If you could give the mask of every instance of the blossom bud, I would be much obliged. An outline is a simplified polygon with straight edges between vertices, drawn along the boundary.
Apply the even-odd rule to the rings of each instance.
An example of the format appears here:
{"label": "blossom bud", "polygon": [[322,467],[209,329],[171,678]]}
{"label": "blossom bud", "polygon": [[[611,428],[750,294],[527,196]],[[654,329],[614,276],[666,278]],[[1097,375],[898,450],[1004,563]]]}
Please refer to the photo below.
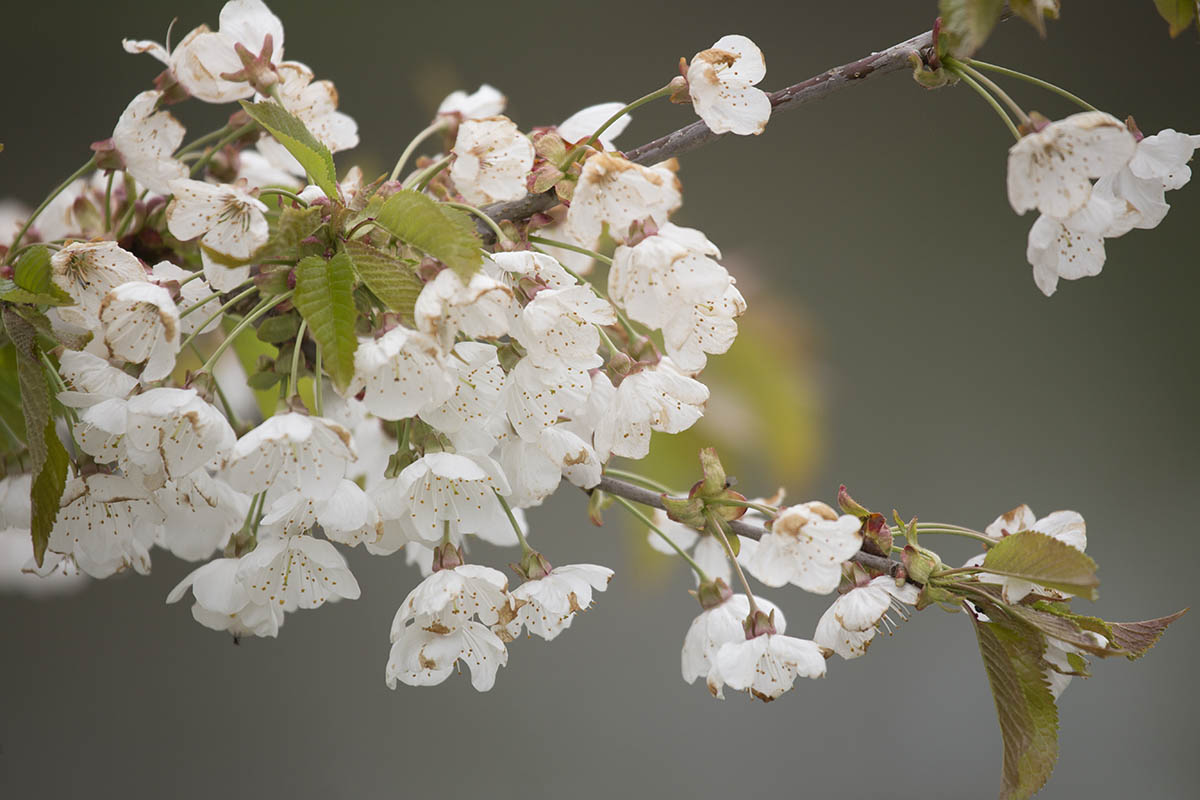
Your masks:
{"label": "blossom bud", "polygon": [[701,606],[706,610],[718,607],[733,596],[732,591],[722,578],[717,578],[701,583],[696,590],[696,596]]}
{"label": "blossom bud", "polygon": [[[671,91],[669,98],[670,102],[676,104],[691,104],[692,100],[689,89],[689,85],[685,76],[681,75],[673,78],[670,83]],[[687,60],[681,57],[680,64],[681,71],[686,74],[687,66]]]}
{"label": "blossom bud", "polygon": [[628,375],[635,363],[632,358],[623,352],[616,352],[608,361],[607,366],[617,374],[623,376]]}
{"label": "blossom bud", "polygon": [[955,612],[959,610],[958,597],[951,591],[928,583],[922,588],[915,607],[918,611],[923,610],[933,604],[942,604],[947,611]]}
{"label": "blossom bud", "polygon": [[907,544],[904,549],[902,555],[902,560],[911,581],[920,584],[927,583],[931,575],[942,570],[945,566],[937,553],[918,546]]}
{"label": "blossom bud", "polygon": [[445,543],[434,548],[432,567],[434,572],[444,569],[452,569],[465,563],[465,560],[461,548],[457,547],[450,542]]}
{"label": "blossom bud", "polygon": [[746,639],[752,639],[765,634],[776,634],[777,630],[774,621],[775,612],[773,608],[769,615],[760,610],[753,610],[743,622]]}
{"label": "blossom bud", "polygon": [[528,550],[522,558],[519,564],[510,564],[511,568],[526,580],[536,580],[546,577],[552,570],[552,566],[542,554],[534,550]]}
{"label": "blossom bud", "polygon": [[95,155],[97,169],[108,170],[121,170],[125,168],[125,161],[121,154],[116,148],[114,139],[110,138],[94,142],[89,146]]}

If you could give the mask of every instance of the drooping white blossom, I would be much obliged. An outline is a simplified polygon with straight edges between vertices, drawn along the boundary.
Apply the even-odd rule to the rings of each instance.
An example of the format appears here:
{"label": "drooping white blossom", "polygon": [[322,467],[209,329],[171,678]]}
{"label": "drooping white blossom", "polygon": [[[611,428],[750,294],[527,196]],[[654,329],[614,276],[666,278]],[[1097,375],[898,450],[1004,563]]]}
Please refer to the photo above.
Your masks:
{"label": "drooping white blossom", "polygon": [[895,579],[885,575],[878,577],[839,596],[819,620],[814,637],[816,643],[832,650],[846,660],[864,655],[877,630],[877,626],[888,611],[899,603],[915,605],[920,591],[912,584],[905,582],[898,586]]}
{"label": "drooping white blossom", "polygon": [[511,491],[507,479],[497,464],[485,456],[448,453],[427,453],[403,469],[396,478],[383,482],[373,494],[385,528],[384,536],[433,544],[439,542],[447,530],[453,538],[470,533],[498,545],[516,545],[517,538],[495,492],[506,495]]}
{"label": "drooping white blossom", "polygon": [[731,132],[740,135],[761,134],[771,114],[771,102],[766,93],[755,87],[765,76],[766,66],[762,51],[748,38],[741,35],[727,35],[718,40],[710,49],[697,53],[690,62],[687,72],[688,87],[695,111],[714,133]]}
{"label": "drooping white blossom", "polygon": [[570,424],[556,424],[541,429],[536,439],[529,440],[516,436],[509,435],[499,448],[499,461],[509,479],[512,489],[509,501],[514,506],[527,507],[540,504],[556,490],[563,476],[580,488],[590,489],[600,482],[602,466],[590,442],[571,429]]}
{"label": "drooping white blossom", "polygon": [[218,467],[234,446],[236,439],[233,429],[222,414],[198,395],[194,389],[154,388],[133,397],[125,405],[126,429],[122,444],[121,463],[128,474],[136,472],[155,488],[160,487],[168,479],[177,481],[207,465]]}
{"label": "drooping white blossom", "polygon": [[1088,202],[1092,189],[1091,179],[1115,174],[1129,163],[1134,154],[1137,142],[1125,124],[1111,115],[1096,111],[1087,111],[1050,123],[1039,131],[1024,136],[1009,149],[1007,184],[1010,203],[1018,215],[1035,208],[1048,216],[1062,220],[1079,210]]}
{"label": "drooping white blossom", "polygon": [[509,420],[515,430],[524,440],[536,440],[543,430],[563,418],[571,415],[586,404],[593,384],[586,370],[562,362],[552,363],[548,366],[539,366],[527,357],[517,362],[506,378],[504,404]]}
{"label": "drooping white blossom", "polygon": [[165,518],[156,543],[181,559],[195,561],[211,557],[215,550],[225,545],[229,539],[242,525],[249,511],[250,497],[236,491],[223,481],[212,477],[202,468],[191,473],[166,482],[152,494],[153,501]]}
{"label": "drooping white blossom", "polygon": [[253,96],[254,88],[244,81],[233,81],[221,76],[240,72],[244,66],[235,49],[240,44],[256,56],[264,52],[270,36],[270,62],[277,66],[282,59],[284,44],[284,30],[281,22],[261,0],[231,0],[223,6],[219,16],[219,29],[214,33],[203,26],[193,31],[168,55],[163,48],[154,49],[153,43],[125,42],[127,52],[147,52],[167,64],[181,85],[195,98],[212,103],[226,103]]}
{"label": "drooping white blossom", "polygon": [[45,553],[42,567],[36,566],[30,527],[31,508],[30,495],[32,475],[25,473],[0,477],[0,593],[16,592],[32,597],[41,597],[78,591],[86,585],[86,577],[82,574],[72,558],[51,552]]}
{"label": "drooping white blossom", "polygon": [[141,261],[112,241],[72,242],[51,256],[52,277],[55,284],[70,294],[76,304],[58,307],[55,312],[63,322],[79,330],[86,331],[99,329],[100,306],[106,295],[117,286],[128,282],[147,281],[146,273]]}
{"label": "drooping white blossom", "polygon": [[521,281],[525,280],[554,289],[570,288],[579,282],[568,273],[558,259],[550,255],[528,250],[519,250],[489,254],[484,263],[483,270],[493,277],[504,282],[515,291],[521,286]]}
{"label": "drooping white blossom", "polygon": [[504,111],[507,101],[506,97],[494,87],[483,83],[475,92],[469,94],[461,90],[457,90],[443,99],[437,111],[438,115],[456,115],[463,120],[481,119],[498,116]]}
{"label": "drooping white blossom", "polygon": [[505,375],[497,356],[497,349],[494,345],[478,342],[462,342],[454,346],[453,353],[446,363],[453,376],[453,389],[448,398],[440,405],[422,412],[422,419],[441,432],[449,435],[459,448],[490,451],[504,419],[503,407]]}
{"label": "drooping white blossom", "polygon": [[261,538],[254,550],[242,557],[237,572],[237,578],[246,588],[251,601],[258,605],[269,604],[288,611],[298,608],[313,610],[326,602],[342,599],[357,599],[360,595],[360,587],[344,558],[330,542],[305,535]]}
{"label": "drooping white blossom", "polygon": [[423,287],[414,305],[413,314],[418,329],[440,343],[443,350],[449,350],[460,331],[472,338],[497,338],[509,332],[513,292],[508,286],[481,271],[474,274],[466,284],[453,270],[445,269]]}
{"label": "drooping white blossom", "polygon": [[840,515],[824,503],[815,501],[782,509],[772,522],[770,532],[762,536],[754,553],[744,566],[766,586],[777,587],[790,583],[812,593],[827,594],[836,589],[841,576],[841,565],[861,548],[862,540],[859,517],[847,514]]}
{"label": "drooping white blossom", "polygon": [[349,389],[350,395],[363,391],[363,403],[370,412],[381,419],[390,420],[404,419],[436,408],[447,401],[453,391],[453,377],[442,352],[436,341],[425,334],[397,326],[375,340],[361,340],[355,354],[355,373]]}
{"label": "drooping white blossom", "polygon": [[104,578],[130,567],[140,574],[148,574],[150,569],[149,549],[153,545],[163,517],[145,491],[124,477],[99,473],[68,480],[49,539],[48,550],[73,557],[81,570],[95,578]]}
{"label": "drooping white blossom", "polygon": [[347,465],[354,460],[350,435],[342,426],[322,418],[293,412],[274,415],[236,441],[226,464],[225,478],[230,484],[248,495],[266,490],[268,500],[281,499],[284,494],[298,494],[308,498],[327,498],[336,490],[345,474]]}
{"label": "drooping white blossom", "polygon": [[707,386],[681,373],[667,357],[656,365],[628,375],[617,388],[608,411],[596,425],[594,442],[597,453],[603,462],[611,455],[639,459],[649,453],[650,431],[655,430],[673,434],[685,430],[701,418],[709,394]]}
{"label": "drooping white blossom", "polygon": [[1071,230],[1058,220],[1043,214],[1036,221],[1029,231],[1026,256],[1033,269],[1034,280],[1040,290],[1047,296],[1051,296],[1056,290],[1059,279],[1071,280],[1098,275],[1104,266],[1106,256],[1103,235]]}
{"label": "drooping white blossom", "polygon": [[[707,678],[713,670],[715,656],[722,646],[728,643],[737,643],[745,640],[745,630],[743,624],[749,614],[749,603],[745,594],[738,594],[730,597],[720,604],[702,611],[692,622],[685,636],[681,656],[681,667],[683,679],[689,684],[700,678]],[[755,596],[756,606],[765,613],[773,616],[776,631],[781,634],[786,630],[786,620],[779,608],[766,599]],[[723,698],[722,686],[717,676],[708,685],[715,696]]]}
{"label": "drooping white blossom", "polygon": [[227,631],[235,637],[247,636],[276,637],[285,617],[285,611],[279,604],[270,602],[255,602],[244,583],[239,578],[240,558],[218,558],[199,567],[183,579],[167,596],[166,603],[179,602],[190,587],[195,601],[192,607],[193,619],[212,630]]}
{"label": "drooping white blossom", "polygon": [[605,591],[614,571],[591,563],[556,567],[543,577],[526,581],[510,592],[516,607],[516,615],[503,629],[508,638],[515,639],[523,628],[530,634],[535,634],[549,642],[570,626],[575,613],[586,610],[591,604],[593,591]]}
{"label": "drooping white blossom", "polygon": [[392,623],[391,638],[393,642],[400,638],[405,626],[415,621],[419,625],[426,626],[435,621],[449,625],[476,617],[487,626],[511,615],[511,603],[507,590],[507,578],[497,570],[482,565],[464,564],[450,569],[440,569],[427,577],[411,591],[397,611]]}
{"label": "drooping white blossom", "polygon": [[137,280],[121,284],[110,291],[101,302],[99,314],[104,344],[107,348],[110,356],[133,364],[145,363],[140,379],[144,383],[166,378],[174,368],[176,357],[181,345],[179,312],[169,292],[162,287],[144,280]]}
{"label": "drooping white blossom", "polygon": [[[189,335],[197,331],[202,323],[216,310],[216,306],[208,306],[215,294],[202,275],[189,272],[167,261],[162,261],[152,267],[150,277],[152,281],[164,287],[174,283],[179,289],[180,299],[178,303],[180,314],[180,330],[183,335]],[[200,333],[212,332],[221,322],[218,316],[206,325]],[[186,309],[201,303],[207,303],[202,307],[184,316]]]}
{"label": "drooping white blossom", "polygon": [[507,117],[491,117],[482,119],[468,119],[460,125],[452,152],[455,158],[450,168],[450,176],[457,190],[473,205],[519,199],[526,194],[526,179],[532,168],[535,155],[532,142]]}
{"label": "drooping white blossom", "polygon": [[[589,106],[578,111],[557,126],[557,134],[567,142],[573,144],[585,141],[609,119],[627,105],[620,102],[607,102]],[[614,122],[598,137],[598,143],[602,150],[610,151],[615,149],[614,141],[626,128],[632,120],[631,115],[626,112]]]}
{"label": "drooping white blossom", "polygon": [[200,237],[205,276],[212,287],[220,291],[228,291],[238,287],[249,275],[249,266],[228,266],[221,261],[245,261],[269,239],[269,226],[265,216],[267,206],[249,193],[243,185],[213,184],[191,180],[172,181],[170,187],[174,197],[166,211],[167,226],[172,234],[183,242]]}
{"label": "drooping white blossom", "polygon": [[788,636],[778,633],[766,633],[744,641],[727,642],[719,648],[713,661],[714,665],[708,676],[710,690],[717,696],[723,684],[740,691],[747,691],[765,702],[776,699],[792,687],[796,678],[819,678],[824,676],[826,671],[825,657],[821,647],[813,641]]}
{"label": "drooping white blossom", "polygon": [[451,626],[437,621],[426,626],[412,624],[406,627],[393,642],[385,672],[388,687],[394,689],[397,681],[414,687],[439,684],[452,674],[458,661],[462,661],[470,669],[472,687],[481,692],[490,690],[494,686],[497,670],[507,663],[507,651],[503,641],[484,624],[471,620],[462,620]]}
{"label": "drooping white blossom", "polygon": [[111,399],[126,399],[138,386],[138,379],[109,364],[106,360],[86,351],[64,350],[59,357],[59,372],[68,388],[57,395],[59,401],[68,407],[83,408]]}
{"label": "drooping white blossom", "polygon": [[610,235],[617,243],[624,243],[630,234],[630,226],[647,220],[660,227],[666,223],[669,215],[682,204],[680,184],[675,174],[678,163],[672,160],[648,168],[615,155],[598,152],[586,160],[574,192],[566,223],[572,239],[592,250],[596,247],[606,224]]}
{"label": "drooping white blossom", "polygon": [[125,171],[150,191],[163,195],[170,194],[169,182],[188,177],[188,166],[171,156],[182,143],[185,133],[185,127],[167,111],[155,110],[163,92],[151,90],[139,93],[121,115],[113,131],[113,145],[124,163]]}
{"label": "drooping white blossom", "polygon": [[540,367],[555,367],[561,364],[582,369],[598,367],[604,362],[597,352],[601,340],[596,325],[611,325],[617,322],[615,311],[608,301],[598,296],[590,286],[577,285],[562,289],[546,289],[538,292],[513,321],[511,335],[526,348],[528,359]]}

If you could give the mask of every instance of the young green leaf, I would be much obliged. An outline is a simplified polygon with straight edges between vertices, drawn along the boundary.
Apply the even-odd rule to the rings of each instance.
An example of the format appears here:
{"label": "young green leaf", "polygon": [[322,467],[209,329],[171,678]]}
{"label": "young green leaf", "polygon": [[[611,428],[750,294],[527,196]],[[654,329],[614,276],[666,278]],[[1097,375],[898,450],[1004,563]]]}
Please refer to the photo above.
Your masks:
{"label": "young green leaf", "polygon": [[961,58],[970,57],[982,47],[999,19],[1004,6],[1004,0],[939,0],[939,12],[944,24],[942,29],[947,35],[950,54]]}
{"label": "young green leaf", "polygon": [[1013,13],[1028,21],[1038,32],[1041,37],[1045,39],[1046,33],[1045,18],[1058,19],[1060,10],[1059,5],[1059,0],[1010,0],[1009,5]]}
{"label": "young green leaf", "polygon": [[1186,613],[1190,609],[1184,609],[1168,616],[1137,622],[1113,622],[1107,623],[1112,631],[1112,637],[1116,644],[1128,652],[1128,659],[1133,660],[1141,657],[1154,646],[1170,624]]}
{"label": "young green leaf", "polygon": [[478,270],[482,263],[481,242],[470,217],[461,211],[443,206],[423,194],[413,190],[401,190],[387,199],[380,208],[376,220],[379,225],[405,243],[443,262],[466,280]]}
{"label": "young green leaf", "polygon": [[35,560],[38,566],[42,566],[52,528],[59,511],[62,496],[65,488],[69,462],[68,455],[55,430],[54,420],[51,416],[41,434],[46,450],[45,460],[37,471],[31,485],[31,534]]}
{"label": "young green leaf", "polygon": [[272,344],[278,344],[291,341],[295,338],[299,330],[300,318],[294,314],[286,314],[275,316],[267,316],[259,325],[256,333],[258,340]]}
{"label": "young green leaf", "polygon": [[1169,34],[1172,38],[1176,37],[1188,28],[1197,13],[1197,0],[1154,0],[1159,14],[1169,24]]}
{"label": "young green leaf", "polygon": [[1092,600],[1096,599],[1099,580],[1096,576],[1096,563],[1082,552],[1048,535],[1034,531],[1023,531],[1004,538],[987,552],[983,565],[984,570],[1000,575],[1018,578],[1043,586],[1086,597]]}
{"label": "young green leaf", "polygon": [[307,172],[312,182],[316,185],[332,200],[338,200],[336,172],[331,153],[307,128],[302,121],[290,113],[281,104],[271,101],[252,103],[244,100],[239,102],[250,117],[262,126],[291,153]]}
{"label": "young green leaf", "polygon": [[26,445],[32,461],[31,472],[36,474],[41,468],[47,456],[47,445],[41,434],[51,417],[51,400],[50,391],[41,362],[36,337],[36,328],[9,307],[3,309],[3,320],[5,331],[16,348],[18,377],[26,432]]}
{"label": "young green leaf", "polygon": [[376,296],[394,311],[398,312],[406,321],[412,321],[414,305],[423,285],[410,262],[398,258],[358,240],[349,240],[344,243],[345,250],[349,254],[358,276]]}
{"label": "young green leaf", "polygon": [[995,703],[1003,741],[1002,800],[1025,800],[1038,791],[1048,780],[1058,756],[1057,727],[1057,709],[1045,675],[1042,657],[1045,639],[1033,629],[1014,629],[972,618]]}
{"label": "young green leaf", "polygon": [[307,322],[314,339],[322,347],[324,368],[338,387],[344,389],[352,378],[357,340],[355,333],[356,311],[353,297],[354,285],[354,270],[349,256],[342,251],[328,261],[316,256],[310,256],[300,261],[295,268],[296,285],[293,303]]}
{"label": "young green leaf", "polygon": [[13,277],[11,281],[5,280],[0,281],[0,300],[17,303],[60,306],[74,304],[73,297],[53,283],[50,262],[50,253],[47,247],[39,245],[28,249],[19,257],[13,269]]}
{"label": "young green leaf", "polygon": [[321,206],[312,206],[305,208],[297,208],[285,206],[280,214],[270,238],[252,257],[252,261],[296,259],[303,240],[313,235],[322,225],[323,212]]}

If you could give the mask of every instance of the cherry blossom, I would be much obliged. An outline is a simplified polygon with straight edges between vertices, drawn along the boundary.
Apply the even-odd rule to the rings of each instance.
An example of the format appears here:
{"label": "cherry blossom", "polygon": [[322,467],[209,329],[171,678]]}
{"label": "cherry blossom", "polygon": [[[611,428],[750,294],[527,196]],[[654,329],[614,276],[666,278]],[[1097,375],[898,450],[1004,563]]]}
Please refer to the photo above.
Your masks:
{"label": "cherry blossom", "polygon": [[904,581],[898,585],[896,579],[885,575],[876,578],[841,595],[819,619],[813,641],[824,647],[831,649],[844,659],[852,659],[864,655],[877,630],[877,626],[890,608],[900,608],[899,603],[915,605],[919,594],[917,587]]}
{"label": "cherry blossom", "polygon": [[616,324],[617,318],[611,303],[598,296],[589,286],[576,285],[563,289],[546,289],[539,292],[521,311],[512,326],[512,336],[526,348],[528,358],[539,367],[554,367],[561,364],[586,369],[600,366],[604,362],[597,353],[601,337],[595,326]]}
{"label": "cherry blossom", "polygon": [[[177,285],[180,296],[179,304],[181,313],[180,330],[185,335],[189,335],[197,331],[208,315],[202,312],[196,312],[183,317],[183,312],[189,307],[208,301],[215,294],[202,275],[189,272],[167,261],[162,261],[152,267],[150,278],[161,286],[168,287],[173,283]],[[218,316],[207,324],[201,332],[206,333],[216,329],[221,322]]]}
{"label": "cherry blossom", "polygon": [[138,386],[138,379],[109,364],[106,360],[86,351],[64,350],[59,357],[59,372],[68,388],[58,394],[59,401],[65,405],[74,408],[83,408],[110,399],[126,399]]}
{"label": "cherry blossom", "polygon": [[[745,640],[745,630],[743,624],[750,612],[746,594],[731,595],[718,605],[704,610],[692,622],[685,636],[681,656],[682,678],[689,684],[702,677],[707,679],[714,668],[716,654],[726,643],[737,643]],[[782,633],[786,630],[786,621],[782,612],[771,601],[755,596],[756,606],[765,613],[772,616],[777,632]],[[715,696],[723,699],[723,690],[718,673],[708,685]]]}
{"label": "cherry blossom", "polygon": [[193,618],[202,625],[214,630],[230,632],[235,638],[245,636],[275,637],[284,620],[284,611],[277,603],[255,602],[239,576],[241,558],[218,558],[203,565],[190,573],[167,595],[166,603],[177,603],[190,588],[195,600],[192,607]]}
{"label": "cherry blossom", "polygon": [[648,220],[658,227],[666,224],[669,215],[682,204],[680,184],[676,176],[677,163],[673,160],[651,167],[645,167],[615,155],[597,153],[586,160],[575,190],[566,223],[572,239],[591,249],[596,247],[606,224],[610,236],[619,243],[624,243],[629,236],[631,225]]}
{"label": "cherry blossom", "polygon": [[437,115],[455,115],[463,120],[470,120],[496,117],[504,111],[507,101],[506,97],[495,88],[487,84],[482,84],[476,91],[470,94],[460,90],[451,93],[441,102],[437,111]]}
{"label": "cherry blossom", "polygon": [[497,670],[507,664],[507,651],[502,640],[484,624],[471,620],[464,620],[450,626],[436,620],[425,626],[418,624],[409,625],[395,638],[390,652],[385,674],[388,687],[394,689],[397,681],[412,686],[438,685],[453,673],[456,664],[460,659],[470,670],[472,687],[481,692],[490,690],[494,686]]}
{"label": "cherry blossom", "polygon": [[[1083,658],[1087,652],[1061,640],[1048,635],[1042,656],[1045,666],[1044,673],[1052,695],[1057,700],[1075,676],[1086,676],[1086,662]],[[1102,635],[1091,631],[1083,631],[1083,635],[1089,639],[1098,647],[1107,647],[1108,639]]]}
{"label": "cherry blossom", "polygon": [[415,303],[413,313],[417,328],[439,342],[444,350],[449,350],[459,330],[472,338],[495,338],[508,334],[513,300],[513,290],[496,279],[482,272],[475,273],[466,284],[453,270],[445,269],[425,285]]}
{"label": "cherry blossom", "polygon": [[1058,220],[1043,214],[1037,220],[1029,232],[1026,256],[1033,268],[1034,280],[1040,290],[1047,296],[1053,296],[1060,278],[1069,280],[1098,275],[1104,266],[1106,256],[1103,235],[1071,230]]}
{"label": "cherry blossom", "polygon": [[154,544],[163,517],[145,491],[126,478],[115,475],[94,474],[71,478],[68,482],[49,539],[48,549],[54,552],[72,556],[79,568],[92,577],[103,578],[130,567],[142,575],[150,572],[149,548]]}
{"label": "cherry blossom", "polygon": [[31,475],[27,473],[0,478],[0,592],[17,592],[33,597],[38,597],[75,592],[86,586],[86,580],[72,558],[53,553],[46,552],[41,569],[36,565],[30,528],[31,505],[30,500]]}
{"label": "cherry blossom", "polygon": [[71,295],[76,305],[62,306],[54,310],[61,321],[80,330],[94,330],[99,327],[98,318],[102,301],[112,289],[127,282],[146,281],[146,273],[141,261],[112,241],[76,242],[67,245],[51,257],[52,276],[55,284]]}
{"label": "cherry blossom", "polygon": [[490,451],[503,420],[503,405],[505,374],[499,362],[495,345],[478,342],[462,342],[454,346],[452,358],[447,359],[448,366],[454,377],[452,393],[440,406],[422,412],[422,419],[440,431],[449,435],[456,444],[466,449]]}
{"label": "cherry blossom", "polygon": [[508,482],[500,467],[487,456],[444,453],[427,453],[403,469],[396,478],[381,484],[374,494],[385,528],[398,527],[403,538],[432,544],[440,541],[447,530],[453,538],[469,532],[495,544],[516,545],[517,538],[495,493],[506,495],[511,491]]}
{"label": "cherry blossom", "polygon": [[491,253],[484,262],[484,270],[493,277],[504,282],[514,290],[519,288],[523,279],[554,289],[568,288],[577,285],[578,281],[567,272],[557,258],[547,254],[526,250]]}
{"label": "cherry blossom", "polygon": [[[1026,530],[1035,531],[1049,536],[1082,552],[1087,547],[1086,526],[1083,516],[1073,511],[1056,511],[1038,520],[1028,506],[1022,505],[1001,516],[984,530],[987,535],[997,539]],[[983,572],[978,577],[981,582],[1001,585],[1004,602],[1017,603],[1032,592],[1056,598],[1064,598],[1068,595],[1019,578],[996,575]],[[979,554],[963,564],[969,567],[982,567],[986,554]]]}
{"label": "cherry blossom", "polygon": [[513,505],[526,507],[540,504],[557,489],[563,476],[575,485],[588,490],[598,484],[601,478],[602,466],[590,442],[571,429],[567,423],[541,428],[536,440],[529,440],[510,435],[500,447],[499,461],[510,481],[512,493],[508,501]]}
{"label": "cherry blossom", "polygon": [[336,490],[354,456],[350,443],[350,433],[340,425],[324,419],[293,412],[274,415],[240,438],[234,446],[225,466],[225,480],[247,494],[267,491],[269,500],[290,492],[295,492],[310,498],[328,497]]}
{"label": "cherry blossom", "polygon": [[861,548],[862,540],[859,517],[847,514],[840,516],[831,508],[819,500],[782,509],[771,524],[770,532],[761,538],[753,555],[744,566],[767,586],[777,587],[790,583],[812,593],[827,594],[836,589],[841,576],[841,565]]}
{"label": "cherry blossom", "polygon": [[504,404],[509,420],[516,432],[524,439],[532,440],[539,437],[542,429],[552,425],[560,419],[571,415],[587,403],[592,385],[586,370],[561,362],[554,362],[547,366],[539,366],[527,357],[517,362],[506,378]]}
{"label": "cherry blossom", "polygon": [[515,602],[516,614],[512,621],[501,628],[510,640],[517,638],[523,626],[529,634],[535,634],[549,642],[570,626],[575,613],[586,610],[591,604],[593,590],[604,592],[614,572],[606,567],[589,564],[579,564],[553,568],[542,577],[525,581],[510,593]]}
{"label": "cherry blossom", "polygon": [[363,403],[367,409],[381,419],[392,420],[402,419],[437,408],[449,399],[454,388],[452,375],[440,348],[435,340],[419,332],[397,326],[376,340],[361,340],[355,354],[355,373],[349,389],[350,393],[364,392]]}
{"label": "cherry blossom", "polygon": [[507,592],[507,580],[500,571],[481,565],[465,564],[449,569],[441,569],[432,573],[413,589],[397,611],[392,624],[391,637],[393,642],[400,638],[405,626],[414,621],[424,626],[434,621],[450,624],[476,617],[486,625],[494,625],[501,619],[511,616],[511,601]]}
{"label": "cherry blossom", "polygon": [[775,699],[791,688],[796,678],[821,678],[826,672],[825,657],[821,647],[814,642],[784,635],[767,633],[741,642],[729,642],[722,645],[715,655],[713,670],[709,673],[709,687],[727,685],[736,690],[749,692],[766,703]]}
{"label": "cherry blossom", "polygon": [[712,48],[697,53],[690,62],[687,72],[688,87],[695,111],[714,133],[731,132],[740,135],[761,134],[771,114],[771,102],[766,93],[754,87],[765,77],[766,67],[762,52],[749,38],[739,35],[727,35],[715,42]]}
{"label": "cherry blossom", "polygon": [[146,52],[167,63],[181,85],[194,97],[209,103],[226,103],[253,96],[255,90],[249,83],[224,77],[241,72],[244,66],[236,50],[238,44],[254,55],[269,54],[269,63],[277,66],[282,59],[284,43],[284,30],[281,22],[261,0],[231,0],[223,6],[219,16],[219,31],[212,32],[203,27],[192,32],[166,58],[157,50],[145,49],[145,43],[125,43],[126,50],[132,52]]}
{"label": "cherry blossom", "polygon": [[1061,220],[1076,212],[1086,204],[1093,188],[1090,179],[1115,174],[1131,161],[1136,148],[1136,140],[1124,123],[1109,114],[1090,110],[1048,124],[1039,131],[1022,137],[1009,150],[1007,184],[1010,203],[1018,215],[1035,208],[1048,216]]}
{"label": "cherry blossom", "polygon": [[342,555],[329,542],[305,535],[260,538],[254,550],[241,558],[236,578],[246,587],[250,600],[258,605],[269,604],[285,610],[316,608],[328,601],[343,599],[357,599],[360,595],[360,587]]}
{"label": "cherry blossom", "polygon": [[201,398],[194,389],[154,388],[132,398],[126,404],[126,430],[122,444],[122,464],[132,467],[127,473],[137,472],[161,486],[166,479],[179,480],[206,465],[218,466],[234,446],[236,438],[232,427],[219,411]]}
{"label": "cherry blossom", "polygon": [[[567,142],[573,144],[585,141],[609,119],[627,105],[620,102],[607,102],[589,106],[575,113],[557,126],[557,133]],[[613,122],[598,139],[601,149],[608,151],[615,150],[614,141],[626,128],[632,120],[631,114],[626,113]]]}
{"label": "cherry blossom", "polygon": [[164,195],[170,193],[169,182],[188,177],[188,168],[184,163],[171,156],[184,140],[185,128],[168,111],[155,111],[163,95],[158,91],[144,91],[135,97],[119,118],[112,136],[113,146],[123,161],[125,171],[142,185],[152,191]]}
{"label": "cherry blossom", "polygon": [[205,276],[212,287],[220,291],[228,291],[238,287],[249,275],[249,266],[228,266],[225,261],[241,262],[247,259],[269,239],[269,227],[264,215],[268,206],[237,185],[218,185],[192,180],[173,181],[170,187],[174,197],[166,211],[167,226],[171,233],[184,242],[200,237]]}
{"label": "cherry blossom", "polygon": [[598,422],[595,429],[595,448],[602,461],[607,461],[610,454],[638,459],[648,455],[651,429],[676,434],[690,427],[703,415],[703,407],[708,398],[708,389],[701,383],[681,373],[667,357],[654,366],[629,375],[617,387],[608,412]]}
{"label": "cherry blossom", "polygon": [[460,125],[452,152],[455,157],[450,169],[450,176],[459,192],[472,204],[481,205],[494,202],[519,199],[526,194],[526,178],[532,168],[535,154],[532,142],[506,116],[466,120]]}
{"label": "cherry blossom", "polygon": [[181,477],[168,481],[151,495],[154,502],[165,518],[156,543],[181,559],[195,561],[211,557],[215,550],[226,545],[229,539],[242,525],[249,510],[250,498],[235,490],[223,481],[212,477],[203,468]]}
{"label": "cherry blossom", "polygon": [[180,348],[180,319],[177,307],[166,289],[144,280],[124,283],[112,289],[101,302],[99,317],[102,327],[103,341],[111,357],[121,359],[129,363],[145,363],[140,378],[143,383],[159,380],[168,376],[174,367],[176,356]]}

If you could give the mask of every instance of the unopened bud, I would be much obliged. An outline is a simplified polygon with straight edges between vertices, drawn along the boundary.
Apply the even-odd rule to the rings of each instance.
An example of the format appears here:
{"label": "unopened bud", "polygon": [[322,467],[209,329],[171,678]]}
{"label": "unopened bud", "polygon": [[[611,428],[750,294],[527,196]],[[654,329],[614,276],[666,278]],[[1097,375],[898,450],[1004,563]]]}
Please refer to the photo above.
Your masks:
{"label": "unopened bud", "polygon": [[743,623],[746,639],[752,639],[765,634],[776,634],[777,632],[774,621],[774,609],[769,615],[759,610],[755,610],[750,613]]}
{"label": "unopened bud", "polygon": [[452,569],[465,563],[465,561],[462,550],[454,545],[450,542],[447,542],[434,548],[432,568],[434,572],[445,569]]}
{"label": "unopened bud", "polygon": [[611,357],[607,363],[608,368],[612,369],[617,374],[623,376],[628,375],[635,363],[632,358],[623,352],[617,352]]}
{"label": "unopened bud", "polygon": [[938,554],[924,548],[910,544],[905,546],[902,555],[903,564],[911,581],[920,584],[927,583],[931,575],[942,570],[944,565]]}
{"label": "unopened bud", "polygon": [[529,550],[522,558],[519,564],[510,564],[511,568],[526,580],[536,580],[546,577],[552,570],[552,566],[542,554],[534,550]]}
{"label": "unopened bud", "polygon": [[701,583],[696,590],[696,596],[701,606],[706,610],[718,607],[732,597],[733,592],[722,578],[718,577]]}

